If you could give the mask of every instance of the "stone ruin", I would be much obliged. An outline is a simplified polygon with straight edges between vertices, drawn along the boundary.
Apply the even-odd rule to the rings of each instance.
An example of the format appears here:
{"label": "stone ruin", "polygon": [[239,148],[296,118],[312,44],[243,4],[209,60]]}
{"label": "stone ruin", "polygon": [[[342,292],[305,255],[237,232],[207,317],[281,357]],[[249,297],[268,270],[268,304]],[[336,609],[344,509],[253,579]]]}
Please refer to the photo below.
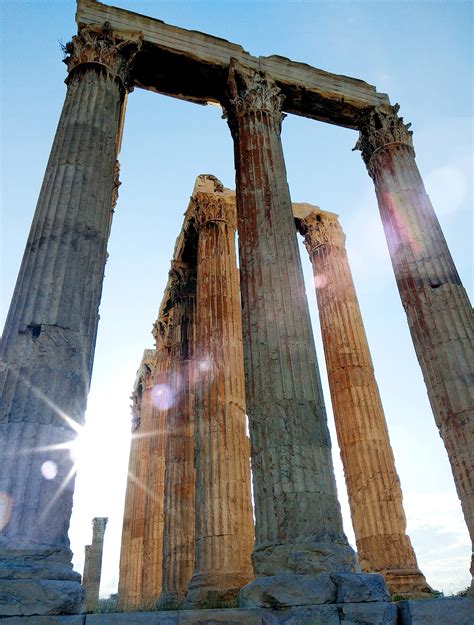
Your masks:
{"label": "stone ruin", "polygon": [[[90,0],[77,0],[78,33],[66,47],[67,92],[0,347],[0,419],[2,423],[0,485],[3,511],[0,544],[0,616],[78,613],[84,596],[79,575],[72,570],[68,533],[73,494],[72,461],[62,446],[73,437],[75,424],[83,421],[92,368],[107,244],[119,183],[118,157],[127,95],[135,86],[198,103],[221,104],[234,141],[236,177],[236,217],[228,214],[225,196],[216,206],[195,194],[196,213],[183,236],[183,254],[173,263],[168,302],[157,325],[157,351],[144,366],[153,377],[168,365],[173,385],[177,380],[191,392],[180,397],[181,426],[162,441],[166,467],[156,467],[168,507],[162,525],[165,560],[161,572],[161,606],[183,598],[184,570],[191,580],[186,602],[196,606],[209,590],[225,588],[222,601],[232,600],[240,584],[239,601],[242,606],[272,604],[315,605],[321,622],[393,623],[397,616],[380,575],[354,572],[355,555],[343,532],[331,460],[330,445],[280,136],[284,113],[293,113],[359,131],[358,149],[373,180],[398,287],[440,435],[444,441],[469,532],[474,537],[473,452],[473,314],[416,164],[411,132],[387,97],[363,81],[333,74],[277,56],[254,58],[238,45]],[[389,588],[404,583],[427,589],[405,532],[401,496],[375,381],[337,224],[316,211],[316,216],[296,214],[314,266],[325,263],[335,283],[328,293],[318,295],[323,332],[337,338],[325,354],[335,390],[331,389],[342,448],[355,450],[344,459],[362,568],[384,572]],[[23,454],[20,449],[58,445],[55,461],[64,487],[57,493],[53,484],[41,479],[42,454]],[[252,549],[247,442],[243,415],[248,414],[255,504],[255,540]],[[193,336],[212,356],[203,359],[202,384],[193,398]],[[373,476],[366,501],[360,500],[356,457],[365,459],[364,477]],[[237,226],[239,237],[241,322],[237,277],[229,239]],[[154,538],[142,538],[152,549],[142,553],[132,531],[130,553],[157,562]],[[346,424],[361,392],[367,399],[367,410],[357,414],[360,431]],[[138,535],[146,512],[136,509],[125,518],[124,541],[127,537],[127,517]],[[365,439],[367,428],[376,433],[383,452],[376,459]],[[178,487],[185,499],[195,490],[195,510],[172,501]],[[289,622],[294,617],[270,610],[259,622]],[[137,422],[151,393],[137,386]],[[189,555],[190,517],[195,516],[195,564]],[[191,405],[195,405],[195,467],[187,454],[193,444]],[[235,376],[218,366],[224,357],[235,365]],[[389,507],[372,520],[360,510]],[[349,338],[349,320],[341,311],[350,309],[356,333]],[[385,535],[397,536],[398,543],[385,551]],[[167,428],[177,423],[176,410],[167,411]],[[257,622],[248,611],[233,622]],[[317,622],[308,612],[292,623]],[[340,346],[351,339],[357,343],[357,353]],[[206,306],[195,306],[200,293],[208,298]],[[334,245],[314,242],[334,235]],[[359,371],[361,378],[350,378],[350,368]],[[377,525],[377,537],[364,532]],[[233,435],[221,422],[232,421]],[[402,569],[395,569],[398,552]],[[379,496],[391,492],[393,500]]]}

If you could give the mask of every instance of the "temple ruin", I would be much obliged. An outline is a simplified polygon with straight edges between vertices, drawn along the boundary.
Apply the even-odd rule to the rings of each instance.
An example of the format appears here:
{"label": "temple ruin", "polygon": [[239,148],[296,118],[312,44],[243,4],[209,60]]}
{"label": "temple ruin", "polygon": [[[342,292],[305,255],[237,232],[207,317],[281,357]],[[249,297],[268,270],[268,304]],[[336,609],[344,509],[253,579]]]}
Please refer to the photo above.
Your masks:
{"label": "temple ruin", "polygon": [[[68,536],[73,494],[72,461],[64,446],[74,435],[74,423],[83,423],[92,367],[108,239],[120,182],[118,160],[127,96],[135,86],[197,103],[221,105],[233,139],[236,175],[236,219],[229,214],[227,201],[209,206],[198,197],[193,227],[183,234],[183,254],[171,268],[169,306],[156,326],[157,350],[143,361],[143,379],[136,389],[136,427],[144,427],[160,374],[166,373],[172,382],[159,401],[180,388],[178,403],[163,412],[163,427],[152,437],[135,438],[132,458],[139,471],[153,471],[155,481],[150,496],[131,491],[123,525],[129,563],[151,563],[154,573],[149,579],[135,566],[137,593],[160,588],[159,604],[164,607],[185,601],[190,608],[215,598],[247,608],[269,609],[272,619],[287,618],[274,607],[295,608],[293,623],[305,623],[312,613],[325,622],[396,623],[397,615],[381,575],[355,571],[355,555],[344,534],[333,470],[329,438],[280,135],[285,112],[359,131],[357,145],[374,185],[399,291],[439,432],[445,444],[469,532],[474,539],[473,314],[416,164],[411,131],[387,96],[361,80],[333,74],[277,56],[255,58],[234,43],[90,0],[77,0],[78,33],[66,47],[67,91],[0,347],[0,418],[2,422],[0,488],[12,500],[11,511],[0,537],[0,616],[79,613],[84,596],[79,574],[73,571]],[[344,460],[362,567],[385,572],[388,584],[425,585],[405,530],[400,489],[359,313],[336,221],[316,211],[315,216],[297,214],[298,227],[305,237],[315,271],[324,262],[335,285],[330,295],[318,293],[323,335],[335,337],[336,346],[325,350],[341,448],[353,450]],[[60,491],[39,476],[44,454],[21,454],[19,449],[57,445],[54,457],[64,488]],[[255,520],[253,545],[247,446],[244,414],[248,414]],[[230,242],[238,229],[241,318],[237,274]],[[199,392],[192,387],[195,360],[203,362]],[[347,415],[364,401],[368,410],[355,411],[359,429],[347,425]],[[380,510],[373,518],[361,518],[362,504]],[[249,611],[233,616],[235,622],[257,622]],[[359,478],[371,478],[361,502]],[[146,464],[151,444],[163,453]],[[186,245],[199,229],[198,244]],[[233,362],[232,376],[220,365]],[[364,458],[365,472],[357,473],[360,458]],[[367,443],[367,430],[377,444]],[[162,487],[163,499],[152,495]],[[386,480],[376,479],[380,467]],[[164,548],[156,549],[161,534]]]}
{"label": "temple ruin", "polygon": [[[213,175],[198,176],[174,251],[169,277],[154,329],[156,348],[145,350],[138,372],[132,397],[134,413],[120,567],[120,600],[124,606],[138,607],[160,599],[163,607],[207,605],[210,600],[233,606],[239,589],[252,578],[250,558],[254,524],[250,514],[249,446],[244,431],[245,404],[239,281],[235,254],[236,210],[235,195]],[[344,243],[346,239],[335,215],[308,204],[292,204],[296,228],[304,237],[314,272],[331,394],[362,571],[383,573],[391,594],[422,595],[431,591],[418,567],[406,528],[401,489]],[[184,491],[182,479],[165,487],[166,467],[169,463],[168,480],[175,475],[190,475]],[[180,521],[185,523],[181,529],[185,542],[176,537]],[[177,510],[188,509],[188,515],[177,520]],[[177,453],[186,470],[176,469]],[[163,527],[174,527],[173,534],[163,534]],[[203,559],[207,565],[206,575],[201,571]],[[205,540],[199,535],[206,528]]]}

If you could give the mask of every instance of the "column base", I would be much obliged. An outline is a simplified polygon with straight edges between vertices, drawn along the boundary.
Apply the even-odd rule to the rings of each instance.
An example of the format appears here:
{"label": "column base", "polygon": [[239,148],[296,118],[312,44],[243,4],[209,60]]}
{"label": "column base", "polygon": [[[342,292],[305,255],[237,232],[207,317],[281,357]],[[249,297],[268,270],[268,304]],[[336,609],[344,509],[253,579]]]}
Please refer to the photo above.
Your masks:
{"label": "column base", "polygon": [[159,610],[177,610],[182,609],[184,602],[186,593],[184,592],[172,591],[174,592],[162,592],[156,604],[156,608]]}
{"label": "column base", "polygon": [[351,546],[345,541],[338,542],[332,541],[310,541],[306,542],[276,544],[254,548],[251,558],[254,570],[258,575],[271,576],[292,572],[298,574],[342,573],[355,571],[355,553]]}
{"label": "column base", "polygon": [[84,591],[81,585],[81,576],[72,569],[71,558],[72,554],[69,549],[42,548],[26,549],[10,549],[0,546],[0,616],[54,615],[61,614],[78,614],[81,610],[84,597]]}
{"label": "column base", "polygon": [[421,598],[433,595],[433,590],[428,584],[423,574],[417,569],[397,569],[395,570],[385,570],[380,572],[384,577],[388,588],[391,595],[402,595],[406,597],[417,598]]}
{"label": "column base", "polygon": [[189,588],[183,608],[203,609],[210,608],[231,608],[237,606],[237,598],[239,591],[254,577],[251,575],[244,575],[240,573],[207,574],[201,574],[193,575],[190,582]]}
{"label": "column base", "polygon": [[244,608],[280,608],[338,603],[385,602],[391,600],[383,578],[380,574],[353,573],[333,574],[326,573],[313,575],[287,573],[273,576],[260,577],[251,582],[240,591],[238,598],[238,606]]}

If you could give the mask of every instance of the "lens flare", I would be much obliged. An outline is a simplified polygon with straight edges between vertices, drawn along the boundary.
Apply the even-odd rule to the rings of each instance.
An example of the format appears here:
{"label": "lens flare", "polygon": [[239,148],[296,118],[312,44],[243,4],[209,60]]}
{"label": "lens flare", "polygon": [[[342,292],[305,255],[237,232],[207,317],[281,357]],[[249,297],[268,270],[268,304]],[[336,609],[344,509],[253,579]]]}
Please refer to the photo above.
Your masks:
{"label": "lens flare", "polygon": [[327,284],[327,279],[325,275],[321,274],[316,274],[314,277],[314,283],[316,288],[324,288]]}
{"label": "lens flare", "polygon": [[174,396],[169,385],[163,383],[159,383],[154,386],[151,392],[152,399],[153,403],[158,409],[163,411],[169,409],[173,405],[174,401]]}
{"label": "lens flare", "polygon": [[210,356],[205,356],[205,357],[199,360],[198,363],[198,370],[203,373],[204,373],[210,370],[212,365],[212,360]]}
{"label": "lens flare", "polygon": [[41,466],[41,472],[43,476],[46,480],[53,480],[57,476],[58,470],[57,464],[54,462],[49,460],[44,462]]}
{"label": "lens flare", "polygon": [[0,530],[2,530],[8,523],[10,519],[12,510],[13,502],[11,497],[7,493],[0,492]]}

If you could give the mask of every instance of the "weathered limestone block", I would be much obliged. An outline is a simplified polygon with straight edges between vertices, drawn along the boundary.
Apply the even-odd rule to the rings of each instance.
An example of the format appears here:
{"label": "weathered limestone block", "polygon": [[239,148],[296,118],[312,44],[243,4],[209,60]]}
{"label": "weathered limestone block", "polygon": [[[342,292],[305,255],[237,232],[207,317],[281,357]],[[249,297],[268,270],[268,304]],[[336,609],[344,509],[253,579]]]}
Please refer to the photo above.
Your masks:
{"label": "weathered limestone block", "polygon": [[305,605],[335,603],[336,597],[336,586],[332,581],[330,575],[325,573],[317,575],[299,575],[296,586],[295,581],[295,575],[284,574],[267,577],[259,577],[244,588],[239,598],[239,604],[248,608],[255,607],[263,607],[281,609],[287,607]]}
{"label": "weathered limestone block", "polygon": [[474,621],[474,597],[458,597],[453,598],[432,599],[428,601],[418,600],[403,601],[398,603],[399,613],[399,625],[473,625]]}
{"label": "weathered limestone block", "polygon": [[195,313],[196,277],[194,265],[188,265],[181,261],[173,261],[170,273],[171,279],[171,306],[173,310],[172,334],[170,338],[170,362],[169,383],[172,400],[168,411],[166,456],[165,461],[163,548],[162,573],[162,586],[158,604],[162,608],[179,608],[183,603],[194,566],[194,487],[195,481],[194,458],[194,401]]}
{"label": "weathered limestone block", "polygon": [[[332,464],[329,436],[308,310],[280,136],[282,95],[276,86],[264,74],[244,68],[234,61],[229,74],[229,98],[224,104],[234,140],[243,327],[246,398],[250,429],[256,524],[256,538],[252,559],[256,575],[276,575],[292,571],[314,573],[354,570],[354,554],[344,535]],[[294,559],[295,554],[303,554],[298,563]]]}
{"label": "weathered limestone block", "polygon": [[65,616],[44,616],[14,617],[2,619],[5,625],[85,625],[86,619],[86,614],[81,615]]}
{"label": "weathered limestone block", "polygon": [[[191,207],[198,232],[197,274],[196,334],[195,460],[196,476],[195,506],[196,510],[195,566],[186,601],[186,607],[206,607],[212,602],[213,606],[230,607],[235,606],[238,592],[253,576],[250,557],[254,538],[250,488],[250,451],[245,429],[245,404],[239,278],[235,255],[235,241],[236,219],[234,193],[227,197],[220,182],[212,176],[200,176],[197,181]],[[212,192],[206,192],[206,184],[211,187]]]}
{"label": "weathered limestone block", "polygon": [[421,593],[431,591],[418,567],[415,554],[409,538],[406,534],[406,519],[403,506],[401,489],[369,348],[345,247],[345,236],[335,215],[305,204],[292,205],[298,229],[305,238],[305,244],[312,262],[323,342],[336,427],[343,465],[361,569],[366,572],[382,572],[392,593]]}
{"label": "weathered limestone block", "polygon": [[[398,115],[399,106],[374,108],[361,118],[359,140],[355,148],[360,149],[374,184],[394,272],[417,355],[427,388],[436,423],[447,450],[457,491],[471,537],[474,543],[474,317],[469,299],[460,279],[416,164],[411,131]],[[474,574],[474,553],[471,562],[471,573]]]}
{"label": "weathered limestone block", "polygon": [[[0,444],[0,491],[8,495],[12,504],[9,522],[2,529],[0,541],[0,559],[8,561],[11,568],[21,570],[26,561],[31,577],[31,597],[37,596],[37,601],[28,601],[22,609],[24,614],[79,611],[83,593],[78,574],[73,574],[67,533],[71,511],[74,482],[73,465],[68,449],[50,449],[51,445],[67,443],[75,437],[75,422],[82,423],[91,374],[108,237],[111,223],[117,143],[131,63],[140,44],[138,36],[117,46],[113,31],[97,27],[82,29],[67,47],[68,88],[6,324],[0,349],[0,422],[2,429]],[[25,583],[9,581],[9,598],[0,603],[0,615],[10,614],[17,601],[16,597],[24,597]],[[45,451],[29,454],[24,451],[37,448]],[[55,572],[44,574],[44,566]],[[43,592],[44,584],[48,585],[48,594]]]}
{"label": "weathered limestone block", "polygon": [[148,349],[144,352],[137,376],[132,397],[132,410],[133,416],[131,452],[129,462],[129,473],[127,487],[122,538],[119,585],[119,603],[122,608],[129,608],[141,606],[143,596],[143,586],[144,580],[143,569],[145,523],[145,502],[149,470],[150,437],[153,427],[153,408],[152,395],[154,371],[156,364],[156,351]]}
{"label": "weathered limestone block", "polygon": [[239,603],[246,607],[264,607],[280,609],[287,607],[303,605],[314,605],[335,603],[339,604],[357,602],[384,602],[390,599],[382,576],[375,574],[356,574],[352,573],[338,574],[321,573],[316,575],[292,574],[285,574],[268,577],[259,577],[244,588],[239,597]]}
{"label": "weathered limestone block", "polygon": [[84,573],[83,574],[82,585],[85,591],[85,603],[86,609],[98,606],[101,575],[104,537],[108,519],[104,517],[97,517],[92,520],[93,530],[93,535],[92,544],[86,546],[85,551]]}

